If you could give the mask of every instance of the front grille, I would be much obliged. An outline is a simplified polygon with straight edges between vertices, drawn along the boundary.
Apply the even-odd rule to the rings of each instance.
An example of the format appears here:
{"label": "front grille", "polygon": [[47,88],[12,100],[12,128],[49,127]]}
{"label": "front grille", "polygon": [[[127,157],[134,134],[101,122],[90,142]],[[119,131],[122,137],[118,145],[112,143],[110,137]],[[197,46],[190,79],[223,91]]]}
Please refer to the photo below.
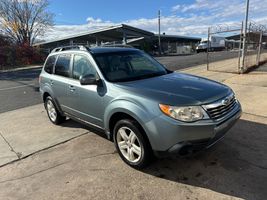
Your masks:
{"label": "front grille", "polygon": [[[208,114],[212,119],[219,119],[223,117],[227,114],[232,110],[233,110],[236,105],[237,102],[234,96],[235,95],[231,95],[213,104],[207,105],[205,107]],[[228,101],[227,102],[227,103],[224,102]]]}

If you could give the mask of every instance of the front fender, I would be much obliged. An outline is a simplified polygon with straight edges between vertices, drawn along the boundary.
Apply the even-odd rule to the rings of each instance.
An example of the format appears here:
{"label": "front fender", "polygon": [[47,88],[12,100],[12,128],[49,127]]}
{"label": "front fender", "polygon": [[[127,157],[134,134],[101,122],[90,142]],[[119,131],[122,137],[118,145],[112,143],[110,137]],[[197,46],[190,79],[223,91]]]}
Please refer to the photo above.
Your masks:
{"label": "front fender", "polygon": [[146,122],[150,121],[153,116],[150,115],[148,110],[144,107],[142,105],[138,105],[137,103],[130,100],[120,99],[119,99],[110,103],[105,110],[104,115],[104,124],[105,130],[108,130],[109,132],[109,121],[113,114],[120,112],[127,114],[131,116],[138,121],[139,124],[143,127],[143,126]]}

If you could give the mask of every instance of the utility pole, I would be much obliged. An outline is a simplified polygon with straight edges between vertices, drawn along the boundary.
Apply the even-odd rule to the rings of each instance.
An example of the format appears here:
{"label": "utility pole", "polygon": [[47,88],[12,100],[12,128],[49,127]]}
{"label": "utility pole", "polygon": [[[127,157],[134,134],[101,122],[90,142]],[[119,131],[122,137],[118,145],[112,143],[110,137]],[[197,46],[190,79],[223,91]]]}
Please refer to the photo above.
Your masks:
{"label": "utility pole", "polygon": [[248,20],[249,8],[249,0],[246,0],[246,7],[245,20],[243,32],[243,39],[242,54],[242,58],[241,73],[243,73],[245,68],[245,59],[246,47],[247,31]]}
{"label": "utility pole", "polygon": [[159,55],[161,55],[161,40],[160,35],[161,33],[160,34],[161,30],[161,26],[160,28],[161,24],[160,26],[161,11],[159,9],[158,12],[158,47]]}

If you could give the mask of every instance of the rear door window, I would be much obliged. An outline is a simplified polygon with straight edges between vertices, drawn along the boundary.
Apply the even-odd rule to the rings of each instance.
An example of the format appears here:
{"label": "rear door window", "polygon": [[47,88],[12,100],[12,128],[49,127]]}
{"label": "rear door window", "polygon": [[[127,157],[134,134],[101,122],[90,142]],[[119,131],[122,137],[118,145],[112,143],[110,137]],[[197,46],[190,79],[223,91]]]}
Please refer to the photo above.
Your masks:
{"label": "rear door window", "polygon": [[70,65],[71,55],[69,54],[65,54],[63,55],[59,55],[56,63],[55,70],[55,74],[58,75],[66,77],[70,77]]}
{"label": "rear door window", "polygon": [[53,68],[56,60],[56,56],[52,56],[48,57],[48,58],[45,64],[44,71],[45,71],[50,74],[54,73],[53,72]]}

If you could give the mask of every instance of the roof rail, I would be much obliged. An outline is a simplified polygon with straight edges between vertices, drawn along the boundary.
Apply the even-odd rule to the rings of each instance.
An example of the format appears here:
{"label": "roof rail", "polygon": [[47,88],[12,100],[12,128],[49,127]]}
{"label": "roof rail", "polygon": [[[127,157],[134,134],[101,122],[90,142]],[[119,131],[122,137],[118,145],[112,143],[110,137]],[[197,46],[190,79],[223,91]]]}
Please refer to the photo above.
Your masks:
{"label": "roof rail", "polygon": [[99,46],[102,47],[116,47],[129,48],[135,48],[133,46],[125,44],[103,44]]}
{"label": "roof rail", "polygon": [[51,53],[64,51],[69,50],[77,50],[88,51],[88,47],[81,45],[71,45],[69,46],[65,46],[54,48],[51,52]]}

